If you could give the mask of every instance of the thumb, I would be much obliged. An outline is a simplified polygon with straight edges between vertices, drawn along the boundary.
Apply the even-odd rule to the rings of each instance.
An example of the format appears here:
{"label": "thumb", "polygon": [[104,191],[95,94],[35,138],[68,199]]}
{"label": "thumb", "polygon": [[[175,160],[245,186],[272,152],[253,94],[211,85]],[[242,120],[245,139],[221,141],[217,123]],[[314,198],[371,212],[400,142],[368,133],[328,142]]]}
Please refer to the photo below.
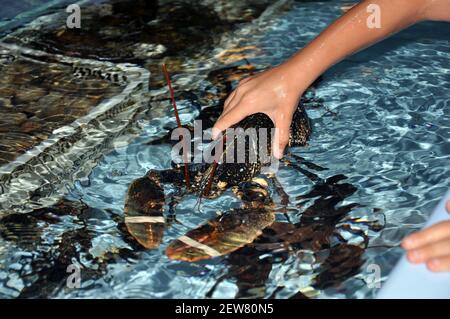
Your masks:
{"label": "thumb", "polygon": [[274,139],[272,143],[273,154],[277,159],[281,159],[283,156],[284,150],[289,141],[290,125],[290,121],[286,120],[284,120],[280,122],[282,123],[275,123],[276,127],[275,130]]}
{"label": "thumb", "polygon": [[217,121],[212,129],[212,137],[213,139],[217,139],[218,135],[225,130],[236,123],[243,119],[246,115],[242,113],[232,109],[232,110],[222,114]]}

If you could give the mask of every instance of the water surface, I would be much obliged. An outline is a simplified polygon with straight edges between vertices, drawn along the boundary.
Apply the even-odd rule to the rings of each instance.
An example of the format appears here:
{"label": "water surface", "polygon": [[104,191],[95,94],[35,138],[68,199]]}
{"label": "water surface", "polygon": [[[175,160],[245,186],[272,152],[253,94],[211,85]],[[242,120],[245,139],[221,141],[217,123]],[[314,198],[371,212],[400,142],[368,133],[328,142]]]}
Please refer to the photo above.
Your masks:
{"label": "water surface", "polygon": [[[0,295],[4,297],[112,298],[203,298],[266,297],[371,298],[378,290],[367,284],[371,274],[369,265],[379,265],[384,282],[401,254],[399,242],[408,233],[421,227],[450,184],[450,110],[449,99],[450,77],[449,29],[442,23],[421,23],[347,59],[330,69],[308,94],[316,102],[305,104],[314,129],[308,146],[290,151],[327,170],[313,171],[322,180],[345,174],[336,187],[346,196],[322,196],[312,193],[318,185],[292,166],[282,166],[277,176],[290,200],[286,207],[272,189],[272,194],[278,208],[284,207],[288,214],[276,216],[279,222],[297,222],[310,212],[327,213],[345,212],[331,228],[338,236],[330,236],[330,245],[315,247],[302,246],[291,254],[248,247],[230,256],[194,263],[169,260],[163,252],[172,240],[223,212],[239,207],[240,203],[229,191],[216,200],[204,200],[199,208],[194,196],[184,197],[176,209],[177,220],[166,231],[161,248],[143,251],[125,232],[122,225],[124,198],[129,184],[149,170],[170,168],[170,145],[148,143],[162,137],[175,122],[166,90],[153,90],[149,97],[149,107],[136,117],[135,126],[127,137],[113,141],[113,150],[102,156],[89,174],[76,179],[62,203],[25,216],[9,215],[0,228]],[[183,123],[192,122],[202,107],[219,105],[224,89],[209,73],[226,66],[252,65],[256,71],[280,63],[305,44],[341,13],[341,1],[321,3],[296,3],[288,12],[270,19],[256,31],[253,25],[244,26],[238,33],[241,40],[227,39],[219,45],[232,43],[237,52],[218,46],[215,58],[190,59],[190,72],[178,72],[173,76]],[[72,263],[82,265],[82,285],[80,289],[65,288],[65,267]],[[247,27],[252,36],[244,36]]]}

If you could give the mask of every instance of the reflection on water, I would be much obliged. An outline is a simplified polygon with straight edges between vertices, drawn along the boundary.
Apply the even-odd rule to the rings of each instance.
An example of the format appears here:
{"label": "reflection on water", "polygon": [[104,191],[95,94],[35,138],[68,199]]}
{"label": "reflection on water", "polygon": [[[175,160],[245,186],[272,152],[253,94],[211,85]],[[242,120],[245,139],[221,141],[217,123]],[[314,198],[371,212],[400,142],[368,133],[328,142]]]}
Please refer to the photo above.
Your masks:
{"label": "reflection on water", "polygon": [[0,46],[1,59],[0,64],[0,71],[2,75],[0,79],[0,134],[0,165],[13,161],[16,157],[40,142],[46,140],[55,129],[71,123],[78,118],[84,116],[104,99],[109,98],[120,93],[123,89],[119,78],[119,74],[116,70],[117,80],[106,78],[106,69],[104,78],[83,75],[80,67],[75,67],[55,61],[46,61],[45,57],[31,59],[12,50]]}
{"label": "reflection on water", "polygon": [[[204,199],[198,208],[196,196],[179,197],[177,206],[162,203],[168,223],[167,231],[161,230],[161,247],[151,245],[154,250],[145,250],[129,234],[122,215],[123,195],[131,181],[148,170],[141,166],[137,167],[129,162],[140,161],[143,154],[132,155],[128,149],[137,147],[147,151],[147,165],[170,165],[170,155],[157,149],[171,148],[165,137],[147,142],[153,128],[151,124],[147,133],[125,148],[120,148],[107,155],[86,181],[78,182],[66,201],[52,207],[35,211],[27,216],[31,221],[19,227],[11,215],[5,217],[4,239],[14,242],[39,228],[36,239],[55,238],[50,253],[43,249],[44,243],[38,241],[30,248],[36,255],[28,265],[30,274],[21,277],[24,286],[18,296],[54,296],[71,295],[72,291],[65,288],[66,274],[61,271],[74,262],[83,266],[82,281],[85,285],[81,296],[107,296],[105,278],[120,276],[114,271],[154,263],[156,286],[177,284],[173,282],[164,283],[164,276],[170,276],[172,266],[186,268],[182,263],[197,261],[193,268],[175,271],[183,277],[203,281],[203,275],[208,274],[203,297],[281,297],[316,296],[319,290],[336,286],[358,272],[363,262],[363,251],[367,248],[369,232],[379,231],[385,222],[374,213],[366,220],[364,216],[350,217],[349,213],[360,204],[343,202],[357,190],[353,185],[346,183],[344,174],[323,179],[318,174],[328,170],[294,154],[290,155],[285,167],[298,172],[296,179],[311,189],[301,195],[291,198],[276,178],[271,178],[265,188],[243,185],[237,193],[237,199],[230,190],[216,199]],[[206,77],[219,93],[208,97],[219,105],[231,87],[230,83],[248,75],[255,68],[239,66],[214,70]],[[177,287],[166,287],[157,295],[153,288],[143,291],[141,287],[146,280],[130,283],[131,277],[120,282],[124,289],[123,296],[147,296],[172,297],[184,292]],[[195,248],[177,240],[182,236],[201,242],[222,257],[216,257],[207,250]],[[221,109],[208,107],[197,116],[212,124],[219,114]],[[312,91],[301,101],[306,108],[319,109],[321,104]],[[300,277],[311,278],[296,285],[295,290],[279,282],[282,277],[288,282]],[[196,91],[184,94],[190,105],[195,105]],[[157,195],[149,183],[144,188],[153,199]],[[223,290],[230,282],[235,282],[236,288]],[[275,281],[270,276],[273,269],[279,272]],[[282,274],[276,267],[287,267]],[[175,196],[173,189],[164,188]],[[66,229],[72,223],[76,229]],[[182,108],[182,114],[190,111]],[[18,263],[25,262],[23,256]],[[116,164],[109,163],[110,157]],[[171,260],[165,258],[164,251]],[[239,198],[244,200],[242,207]]]}
{"label": "reflection on water", "polygon": [[[67,194],[55,204],[36,209],[26,214],[4,211],[0,216],[0,297],[58,297],[219,298],[280,298],[373,297],[377,290],[369,285],[369,266],[375,264],[381,268],[381,281],[385,280],[400,254],[398,243],[404,235],[420,226],[450,182],[449,155],[448,64],[448,31],[442,28],[430,35],[427,23],[395,36],[393,41],[374,47],[372,56],[366,50],[333,68],[306,93],[302,101],[312,121],[313,133],[307,146],[291,149],[275,177],[266,178],[267,186],[255,185],[239,191],[226,190],[219,198],[203,199],[199,205],[197,195],[180,196],[175,185],[163,184],[167,200],[162,204],[166,226],[159,247],[144,249],[129,233],[124,221],[124,201],[129,185],[149,171],[171,169],[170,144],[166,135],[176,126],[167,90],[161,86],[158,61],[165,58],[173,77],[182,122],[187,125],[197,118],[202,119],[204,127],[210,127],[217,117],[224,99],[241,78],[280,62],[308,41],[340,13],[340,1],[323,4],[298,3],[284,13],[250,23],[224,15],[226,6],[212,6],[205,24],[220,18],[225,24],[217,24],[220,40],[210,34],[194,36],[202,30],[200,25],[179,36],[180,39],[198,39],[184,45],[186,57],[156,35],[135,35],[138,43],[161,44],[168,50],[152,56],[140,56],[142,65],[154,70],[153,92],[141,94],[142,107],[132,115],[133,124],[123,136],[113,139],[110,151],[99,158],[91,171],[77,175]],[[113,19],[106,13],[110,51],[98,46],[92,51],[78,42],[62,41],[53,50],[83,57],[114,59],[136,61],[136,48],[129,44],[126,51],[114,50],[116,44],[126,45],[131,39],[114,35],[124,22],[124,16]],[[155,14],[161,17],[161,28],[177,30],[166,11],[162,9],[131,21],[130,32],[160,27],[152,22]],[[204,255],[205,249],[189,251],[178,239],[186,234],[197,240],[207,240],[221,256]],[[30,32],[26,35],[34,39],[30,45],[49,45],[59,33],[50,23],[42,32]],[[71,289],[66,286],[67,268],[71,263],[81,267],[81,289]],[[243,19],[247,21],[260,15],[262,8],[256,8]],[[89,34],[91,41],[106,35],[98,30]],[[63,32],[59,36],[74,40],[79,34]],[[187,23],[189,17],[181,17],[178,23]]]}

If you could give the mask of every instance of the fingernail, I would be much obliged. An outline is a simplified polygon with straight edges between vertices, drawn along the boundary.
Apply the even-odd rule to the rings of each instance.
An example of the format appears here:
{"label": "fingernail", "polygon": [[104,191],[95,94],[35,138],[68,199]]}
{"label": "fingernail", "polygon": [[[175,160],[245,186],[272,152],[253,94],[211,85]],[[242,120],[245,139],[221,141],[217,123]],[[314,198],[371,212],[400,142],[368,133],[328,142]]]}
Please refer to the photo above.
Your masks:
{"label": "fingernail", "polygon": [[278,159],[282,158],[280,156],[280,151],[278,147],[275,147],[273,153],[274,157]]}
{"label": "fingernail", "polygon": [[433,259],[429,261],[429,264],[433,266],[435,266],[439,265],[439,260],[437,259]]}
{"label": "fingernail", "polygon": [[435,271],[439,269],[439,265],[440,263],[438,259],[433,259],[429,261],[428,261],[426,265],[427,265],[427,266],[430,270]]}
{"label": "fingernail", "polygon": [[408,249],[412,247],[413,247],[414,243],[414,239],[410,237],[406,237],[402,242],[401,244],[404,248]]}
{"label": "fingernail", "polygon": [[214,140],[216,140],[221,132],[220,130],[214,127],[213,126],[211,133],[213,141]]}
{"label": "fingernail", "polygon": [[422,254],[418,251],[409,251],[407,255],[409,260],[412,262],[419,262],[421,259]]}

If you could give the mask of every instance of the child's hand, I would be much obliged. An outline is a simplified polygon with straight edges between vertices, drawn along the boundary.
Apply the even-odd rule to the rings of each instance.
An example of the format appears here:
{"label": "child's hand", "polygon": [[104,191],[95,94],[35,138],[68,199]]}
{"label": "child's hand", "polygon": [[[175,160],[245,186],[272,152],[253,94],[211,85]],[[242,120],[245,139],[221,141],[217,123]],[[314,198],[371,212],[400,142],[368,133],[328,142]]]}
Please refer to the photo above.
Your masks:
{"label": "child's hand", "polygon": [[[430,270],[435,272],[450,271],[450,220],[448,221],[441,222],[423,230],[414,233],[406,237],[402,242],[402,247],[407,250],[407,257],[409,261],[416,264],[419,263],[425,263]],[[447,210],[450,210],[450,200],[447,204]]]}
{"label": "child's hand", "polygon": [[223,112],[214,126],[213,131],[213,137],[216,138],[218,134],[249,115],[260,112],[269,116],[277,129],[275,133],[273,148],[273,155],[278,158],[282,157],[284,149],[288,142],[291,120],[300,98],[308,83],[300,81],[298,74],[292,74],[294,69],[285,64],[270,69],[241,81],[238,86],[229,96],[225,102]]}
{"label": "child's hand", "polygon": [[[213,128],[213,137],[217,138],[218,134],[249,115],[259,112],[267,114],[272,120],[277,128],[273,146],[273,153],[277,158],[281,158],[288,139],[291,120],[300,97],[306,88],[321,74],[331,66],[350,54],[370,45],[399,30],[423,19],[450,20],[450,0],[401,0],[396,1],[376,0],[362,1],[337,20],[306,46],[283,64],[242,81],[226,100],[223,113]],[[383,28],[368,28],[367,21],[369,13],[368,6],[378,5],[385,14],[383,18]]]}

